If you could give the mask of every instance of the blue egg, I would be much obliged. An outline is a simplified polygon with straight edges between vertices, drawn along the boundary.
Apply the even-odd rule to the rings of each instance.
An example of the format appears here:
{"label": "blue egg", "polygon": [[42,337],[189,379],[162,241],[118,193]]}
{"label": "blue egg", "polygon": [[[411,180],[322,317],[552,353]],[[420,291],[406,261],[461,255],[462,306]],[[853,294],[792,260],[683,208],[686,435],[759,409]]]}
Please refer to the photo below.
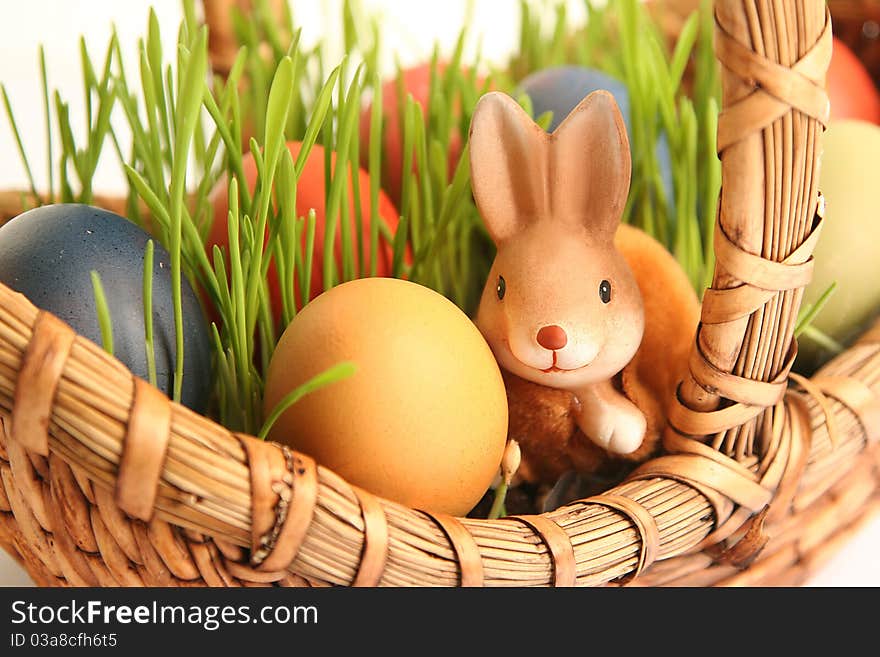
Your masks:
{"label": "blue egg", "polygon": [[[576,66],[563,66],[544,69],[528,76],[521,81],[519,91],[528,95],[532,103],[533,113],[536,118],[548,111],[553,111],[552,121],[546,130],[552,133],[585,96],[596,90],[607,90],[613,95],[620,109],[626,125],[628,136],[632,139],[631,113],[628,90],[622,82],[597,70]],[[656,145],[656,156],[661,173],[664,188],[670,209],[674,208],[674,191],[671,162],[668,142],[665,134],[661,132]]]}
{"label": "blue egg", "polygon": [[[40,207],[21,214],[0,228],[0,282],[27,296],[33,304],[59,317],[82,335],[100,345],[102,341],[97,315],[90,272],[96,270],[101,279],[112,320],[114,355],[138,377],[148,378],[143,311],[143,278],[144,254],[149,235],[130,221],[113,213],[85,205],[59,204]],[[208,403],[211,386],[211,346],[203,312],[195,294],[184,277],[182,284],[182,302],[184,333],[184,373],[181,402],[193,410],[204,412]],[[154,254],[152,291],[153,333],[158,387],[171,397],[176,353],[170,255],[156,242]]]}

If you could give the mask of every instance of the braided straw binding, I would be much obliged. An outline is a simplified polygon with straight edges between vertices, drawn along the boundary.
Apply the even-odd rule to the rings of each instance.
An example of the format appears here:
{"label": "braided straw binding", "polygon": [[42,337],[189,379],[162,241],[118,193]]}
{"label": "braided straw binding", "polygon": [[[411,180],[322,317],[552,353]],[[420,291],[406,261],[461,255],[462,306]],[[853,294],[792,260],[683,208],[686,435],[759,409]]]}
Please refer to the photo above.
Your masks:
{"label": "braided straw binding", "polygon": [[378,499],[373,495],[355,486],[353,489],[361,508],[364,530],[364,545],[357,574],[352,583],[353,587],[368,587],[377,586],[381,581],[387,559],[389,536],[388,523],[383,509]]}
{"label": "braided straw binding", "polygon": [[647,509],[631,499],[618,495],[605,494],[592,497],[592,502],[617,510],[630,520],[639,533],[641,547],[637,564],[629,579],[633,579],[638,576],[656,560],[659,541],[659,531],[655,520]]}
{"label": "braided straw binding", "polygon": [[[38,585],[284,586],[365,585],[521,586],[626,584],[671,585],[799,583],[820,565],[879,503],[880,448],[869,442],[880,432],[880,324],[808,382],[789,387],[789,371],[796,352],[792,331],[822,219],[817,187],[819,142],[828,107],[822,83],[830,52],[830,26],[821,0],[776,1],[722,0],[716,3],[717,48],[723,67],[724,110],[718,124],[724,186],[718,210],[716,273],[704,301],[701,326],[664,442],[668,454],[642,465],[628,480],[595,498],[581,500],[541,516],[486,520],[431,516],[362,492],[301,454],[230,431],[158,396],[144,403],[144,387],[99,347],[72,334],[21,296],[0,285],[0,545],[18,557]],[[154,497],[149,510],[133,503],[133,490]],[[43,353],[53,371],[37,372],[32,355]],[[144,449],[149,430],[158,444],[143,457],[132,455]],[[139,466],[151,474],[142,482],[133,477]],[[161,428],[143,428],[154,412]],[[50,386],[38,389],[34,381],[43,375]]]}
{"label": "braided straw binding", "polygon": [[484,582],[483,566],[479,548],[473,537],[461,523],[455,518],[446,514],[423,512],[440,526],[453,549],[460,569],[459,585],[463,587],[481,587]]}
{"label": "braided straw binding", "polygon": [[246,453],[251,476],[252,520],[251,564],[261,571],[277,571],[286,567],[296,556],[312,518],[317,494],[317,476],[315,461],[306,455],[295,453],[285,447],[278,449],[263,441],[244,435],[237,435]]}
{"label": "braided straw binding", "polygon": [[74,339],[75,334],[72,329],[49,313],[41,312],[36,319],[31,340],[23,358],[15,389],[12,431],[21,446],[39,455],[48,456],[48,424],[59,378]]}
{"label": "braided straw binding", "polygon": [[512,517],[523,522],[534,531],[548,549],[553,574],[552,585],[556,587],[569,587],[574,586],[576,580],[575,555],[569,536],[555,523],[547,518],[535,515],[520,515]]}
{"label": "braided straw binding", "polygon": [[123,445],[114,500],[121,510],[138,519],[148,521],[152,518],[159,480],[166,454],[171,420],[171,407],[166,396],[142,380],[134,377],[134,397]]}

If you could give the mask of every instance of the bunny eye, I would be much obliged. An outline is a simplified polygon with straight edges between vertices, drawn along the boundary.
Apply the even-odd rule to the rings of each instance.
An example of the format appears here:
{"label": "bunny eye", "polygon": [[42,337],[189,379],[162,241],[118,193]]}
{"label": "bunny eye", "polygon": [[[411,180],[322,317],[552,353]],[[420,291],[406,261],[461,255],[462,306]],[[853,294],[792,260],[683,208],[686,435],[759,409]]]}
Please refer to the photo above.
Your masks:
{"label": "bunny eye", "polygon": [[499,276],[498,281],[496,288],[496,292],[499,300],[501,300],[504,298],[506,291],[506,284],[505,280],[503,276]]}
{"label": "bunny eye", "polygon": [[607,280],[602,280],[599,286],[599,296],[602,302],[606,304],[610,302],[611,298],[611,283]]}

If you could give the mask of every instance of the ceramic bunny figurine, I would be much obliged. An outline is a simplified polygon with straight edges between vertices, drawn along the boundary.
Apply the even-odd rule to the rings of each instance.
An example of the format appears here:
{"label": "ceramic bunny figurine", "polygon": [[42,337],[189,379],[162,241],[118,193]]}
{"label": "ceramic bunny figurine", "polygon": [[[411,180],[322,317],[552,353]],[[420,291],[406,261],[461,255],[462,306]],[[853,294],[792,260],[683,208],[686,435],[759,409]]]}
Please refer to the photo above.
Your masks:
{"label": "ceramic bunny figurine", "polygon": [[597,91],[586,97],[552,134],[547,134],[507,95],[492,92],[482,98],[474,114],[470,141],[474,197],[498,252],[479,306],[477,323],[503,368],[527,380],[573,392],[578,405],[577,424],[588,438],[613,452],[629,453],[641,446],[647,424],[642,412],[612,386],[611,379],[634,357],[643,336],[644,314],[639,288],[626,262],[614,245],[614,238],[627,198],[630,180],[630,152],[623,119],[611,94]]}
{"label": "ceramic bunny figurine", "polygon": [[[470,152],[473,191],[476,204],[497,250],[475,320],[504,372],[511,409],[510,436],[522,444],[524,464],[537,474],[535,478],[551,481],[566,470],[592,470],[604,457],[640,453],[649,425],[643,407],[658,415],[651,395],[625,394],[621,372],[633,359],[642,342],[646,319],[640,283],[620,249],[619,225],[629,191],[631,161],[625,126],[616,102],[608,92],[598,91],[587,96],[551,134],[545,133],[510,96],[496,92],[485,95],[478,103],[471,123]],[[635,259],[647,262],[646,278],[667,278],[665,270],[672,267],[676,290],[684,289],[686,321],[694,324],[676,341],[689,343],[699,307],[692,289],[674,259],[660,245],[639,230],[624,225],[621,230],[627,244],[636,244]],[[651,422],[652,440],[656,442],[656,422]],[[632,399],[648,401],[639,406]]]}

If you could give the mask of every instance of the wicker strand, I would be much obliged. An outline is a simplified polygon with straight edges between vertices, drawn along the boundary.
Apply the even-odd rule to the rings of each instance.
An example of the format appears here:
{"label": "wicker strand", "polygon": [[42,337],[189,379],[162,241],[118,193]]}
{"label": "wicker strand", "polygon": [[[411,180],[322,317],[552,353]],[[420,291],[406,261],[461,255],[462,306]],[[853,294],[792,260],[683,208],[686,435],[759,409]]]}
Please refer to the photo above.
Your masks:
{"label": "wicker strand", "polygon": [[72,329],[49,313],[42,312],[37,315],[34,324],[33,335],[23,356],[16,383],[13,412],[12,435],[19,444],[42,456],[48,456],[48,426],[59,378],[70,351],[75,335]]}
{"label": "wicker strand", "polygon": [[361,508],[364,527],[364,545],[357,573],[351,585],[355,587],[368,587],[377,586],[381,581],[387,560],[389,532],[387,519],[379,501],[375,496],[359,488],[353,488]]}
{"label": "wicker strand", "polygon": [[[725,186],[719,207],[719,257],[716,275],[703,310],[703,323],[674,421],[680,431],[664,438],[671,455],[647,463],[634,477],[595,499],[585,499],[541,516],[495,520],[436,518],[387,501],[364,497],[335,474],[279,446],[235,435],[174,403],[150,523],[125,516],[112,500],[126,448],[136,387],[126,369],[91,342],[76,337],[63,363],[46,419],[48,459],[7,435],[9,413],[27,422],[14,402],[38,312],[27,300],[0,285],[0,543],[14,549],[38,584],[286,586],[331,584],[544,586],[554,584],[768,582],[778,573],[788,580],[804,576],[826,553],[821,543],[873,502],[878,484],[878,452],[865,444],[880,430],[876,408],[880,382],[880,329],[827,366],[817,384],[822,396],[786,391],[785,380],[796,350],[790,337],[820,220],[817,166],[822,115],[822,79],[830,50],[830,27],[821,1],[718,1],[719,55],[724,63],[725,109],[718,126]],[[832,442],[826,421],[832,417],[839,438]],[[748,519],[762,511],[760,526]]]}
{"label": "wicker strand", "polygon": [[512,518],[521,521],[535,532],[547,549],[553,575],[551,584],[556,587],[570,587],[575,585],[576,579],[576,561],[575,554],[570,537],[555,523],[546,517],[531,515],[512,516]]}
{"label": "wicker strand", "polygon": [[152,518],[161,472],[166,455],[171,421],[171,405],[163,394],[143,380],[135,378],[133,403],[123,443],[114,500],[121,510],[138,519],[148,521]]}

